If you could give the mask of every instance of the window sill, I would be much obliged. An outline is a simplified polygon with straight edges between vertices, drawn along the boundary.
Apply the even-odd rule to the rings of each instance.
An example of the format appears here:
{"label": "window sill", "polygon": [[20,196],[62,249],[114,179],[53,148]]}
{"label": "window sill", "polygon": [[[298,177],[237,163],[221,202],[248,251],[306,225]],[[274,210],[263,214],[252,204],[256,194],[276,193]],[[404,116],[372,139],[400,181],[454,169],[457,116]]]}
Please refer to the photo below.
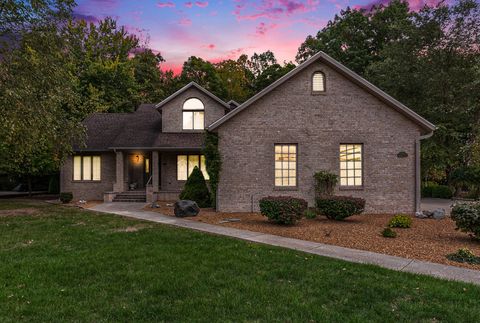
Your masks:
{"label": "window sill", "polygon": [[359,191],[364,190],[364,186],[339,186],[339,190],[342,191]]}
{"label": "window sill", "polygon": [[298,191],[298,186],[286,186],[284,187],[274,186],[273,190],[276,191]]}
{"label": "window sill", "polygon": [[311,95],[326,95],[326,91],[311,91]]}
{"label": "window sill", "polygon": [[100,183],[103,181],[99,180],[72,180],[73,183]]}

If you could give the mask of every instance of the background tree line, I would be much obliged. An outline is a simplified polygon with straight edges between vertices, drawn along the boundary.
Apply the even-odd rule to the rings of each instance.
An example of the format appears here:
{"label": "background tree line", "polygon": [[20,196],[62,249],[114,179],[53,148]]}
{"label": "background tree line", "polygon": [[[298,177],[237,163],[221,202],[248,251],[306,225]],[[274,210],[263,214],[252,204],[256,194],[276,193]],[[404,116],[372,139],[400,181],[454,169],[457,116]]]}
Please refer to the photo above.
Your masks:
{"label": "background tree line", "polygon": [[[95,24],[73,19],[74,0],[4,0],[0,5],[0,120],[0,171],[11,174],[34,175],[55,171],[70,152],[72,141],[81,143],[84,131],[80,121],[92,112],[130,112],[142,102],[158,102],[191,81],[195,81],[222,99],[243,102],[295,67],[293,62],[279,63],[271,51],[222,61],[214,64],[195,56],[188,58],[179,75],[159,69],[165,59],[136,36],[129,33],[111,17]],[[439,127],[434,136],[422,144],[423,180],[450,184],[458,187],[479,185],[480,176],[480,5],[472,0],[459,0],[449,5],[427,6],[417,12],[410,11],[407,2],[395,0],[386,5],[374,7],[370,10],[344,9],[315,35],[307,37],[298,50],[296,61],[301,63],[320,50],[325,52],[434,123]]]}

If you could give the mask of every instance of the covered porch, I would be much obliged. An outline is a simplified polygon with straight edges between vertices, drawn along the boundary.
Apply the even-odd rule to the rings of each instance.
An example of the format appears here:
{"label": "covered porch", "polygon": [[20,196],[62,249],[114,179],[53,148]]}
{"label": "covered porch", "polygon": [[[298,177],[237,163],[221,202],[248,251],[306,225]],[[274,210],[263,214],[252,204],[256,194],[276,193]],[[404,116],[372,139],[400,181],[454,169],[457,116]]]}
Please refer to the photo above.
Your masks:
{"label": "covered porch", "polygon": [[[115,149],[115,161],[116,165],[115,178],[112,191],[104,194],[104,202],[127,201],[150,202],[159,200],[161,201],[176,200],[183,188],[187,178],[189,169],[188,159],[194,160],[198,160],[198,166],[204,167],[204,159],[201,155],[201,148],[195,148],[179,149],[177,148],[162,148],[158,149]],[[191,161],[190,169],[194,166]],[[186,159],[186,164],[182,163]]]}

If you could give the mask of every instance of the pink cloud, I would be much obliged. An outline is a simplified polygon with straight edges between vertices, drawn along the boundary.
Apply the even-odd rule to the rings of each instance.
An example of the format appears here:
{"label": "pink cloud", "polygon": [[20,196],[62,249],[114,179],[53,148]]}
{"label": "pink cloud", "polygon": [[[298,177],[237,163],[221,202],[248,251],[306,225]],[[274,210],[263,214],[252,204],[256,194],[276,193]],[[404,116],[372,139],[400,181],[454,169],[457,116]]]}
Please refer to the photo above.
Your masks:
{"label": "pink cloud", "polygon": [[184,4],[185,7],[190,8],[193,6],[193,3],[190,1],[186,2]]}
{"label": "pink cloud", "polygon": [[268,30],[274,29],[279,26],[276,24],[267,24],[263,22],[260,22],[256,27],[256,34],[262,36],[266,34]]}
{"label": "pink cloud", "polygon": [[202,48],[206,48],[207,49],[212,50],[216,48],[215,44],[209,44],[201,46]]}
{"label": "pink cloud", "polygon": [[207,7],[209,3],[207,2],[209,1],[195,1],[195,5],[201,8]]}
{"label": "pink cloud", "polygon": [[191,19],[184,17],[179,20],[178,24],[182,26],[190,26],[192,23]]}
{"label": "pink cloud", "polygon": [[101,20],[100,18],[92,15],[87,15],[80,13],[73,12],[73,19],[76,20],[83,20],[88,23],[93,23],[95,24]]}
{"label": "pink cloud", "polygon": [[175,7],[175,4],[173,2],[169,1],[165,2],[159,2],[157,3],[157,7],[162,8],[170,8]]}
{"label": "pink cloud", "polygon": [[260,18],[277,19],[281,18],[283,16],[288,16],[299,13],[315,11],[319,4],[319,0],[268,0],[262,1],[259,5],[257,2],[250,0],[236,0],[236,4],[233,13],[239,21],[244,20],[255,20]]}

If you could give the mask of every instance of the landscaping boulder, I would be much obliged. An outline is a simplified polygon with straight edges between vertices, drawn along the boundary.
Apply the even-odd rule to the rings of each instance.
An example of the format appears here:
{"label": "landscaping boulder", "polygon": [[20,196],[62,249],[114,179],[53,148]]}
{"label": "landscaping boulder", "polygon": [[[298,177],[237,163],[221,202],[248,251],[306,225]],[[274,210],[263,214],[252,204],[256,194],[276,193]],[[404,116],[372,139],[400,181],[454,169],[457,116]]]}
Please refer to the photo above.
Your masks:
{"label": "landscaping boulder", "polygon": [[439,209],[435,209],[432,213],[433,218],[438,220],[441,219],[445,218],[445,213],[446,215],[445,209],[441,208],[437,208]]}
{"label": "landscaping boulder", "polygon": [[196,216],[200,212],[200,208],[199,207],[195,201],[187,200],[181,200],[174,203],[174,213],[176,217],[187,217]]}
{"label": "landscaping boulder", "polygon": [[415,213],[415,217],[420,218],[418,219],[423,219],[428,218],[428,216],[425,211],[420,211],[422,212],[417,212]]}

